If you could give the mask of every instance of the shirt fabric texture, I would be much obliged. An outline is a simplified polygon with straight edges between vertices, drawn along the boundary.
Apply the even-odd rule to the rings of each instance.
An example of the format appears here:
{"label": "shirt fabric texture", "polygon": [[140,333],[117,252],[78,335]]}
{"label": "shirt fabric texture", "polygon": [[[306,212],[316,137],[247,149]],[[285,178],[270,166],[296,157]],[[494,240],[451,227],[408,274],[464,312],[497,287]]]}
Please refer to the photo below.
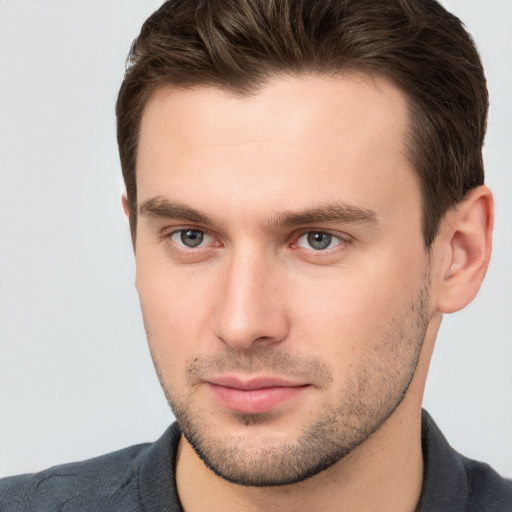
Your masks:
{"label": "shirt fabric texture", "polygon": [[[0,480],[0,512],[182,512],[176,488],[175,475],[175,461],[178,444],[181,434],[175,422],[167,430],[160,439],[151,444],[140,444],[82,462],[60,465],[38,473],[10,477]],[[465,458],[452,449],[428,413],[422,412],[422,440],[424,463],[424,479],[422,493],[417,512],[512,512],[512,481],[502,478],[488,465]]]}

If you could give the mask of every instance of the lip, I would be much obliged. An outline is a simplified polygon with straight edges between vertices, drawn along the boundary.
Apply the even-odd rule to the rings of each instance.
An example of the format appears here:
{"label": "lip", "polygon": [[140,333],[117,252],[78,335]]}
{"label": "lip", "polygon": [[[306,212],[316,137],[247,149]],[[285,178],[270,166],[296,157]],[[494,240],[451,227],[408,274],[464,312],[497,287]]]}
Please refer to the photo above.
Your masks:
{"label": "lip", "polygon": [[269,376],[244,379],[234,376],[218,376],[207,380],[206,382],[215,398],[221,405],[235,412],[250,414],[256,414],[269,413],[300,395],[311,386],[307,383],[297,382],[282,378]]}

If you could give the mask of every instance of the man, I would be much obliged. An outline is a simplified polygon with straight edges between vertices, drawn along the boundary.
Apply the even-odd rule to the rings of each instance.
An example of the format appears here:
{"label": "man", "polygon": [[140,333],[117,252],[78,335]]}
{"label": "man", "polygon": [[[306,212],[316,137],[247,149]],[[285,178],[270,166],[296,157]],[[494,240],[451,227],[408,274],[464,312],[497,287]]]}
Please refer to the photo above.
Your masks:
{"label": "man", "polygon": [[429,362],[442,315],[464,308],[478,292],[490,258],[493,212],[492,195],[483,182],[482,147],[486,123],[487,93],[478,54],[460,22],[433,1],[412,1],[184,0],[167,2],[146,22],[132,50],[131,61],[117,103],[118,139],[127,194],[123,201],[130,222],[137,264],[137,283],[151,353],[163,388],[178,421],[155,444],[136,446],[86,462],[58,467],[36,475],[10,478],[0,484],[0,506],[10,510],[404,510],[512,510],[512,485],[484,464],[471,461],[454,452],[421,405]]}

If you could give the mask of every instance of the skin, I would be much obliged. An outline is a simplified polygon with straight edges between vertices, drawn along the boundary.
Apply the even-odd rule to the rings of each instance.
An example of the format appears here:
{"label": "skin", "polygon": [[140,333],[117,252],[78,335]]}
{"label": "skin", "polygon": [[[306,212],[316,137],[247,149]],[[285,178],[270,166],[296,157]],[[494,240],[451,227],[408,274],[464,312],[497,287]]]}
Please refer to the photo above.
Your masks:
{"label": "skin", "polygon": [[[421,230],[421,195],[415,172],[406,156],[404,144],[408,126],[407,102],[401,91],[385,78],[351,74],[331,78],[314,76],[276,78],[255,95],[241,98],[208,86],[179,91],[162,87],[148,102],[142,119],[137,167],[138,213],[136,244],[137,284],[150,348],[162,386],[186,437],[180,443],[176,470],[179,495],[185,510],[266,510],[414,510],[421,492],[422,470],[420,408],[427,371],[442,313],[459,309],[474,297],[485,272],[490,251],[492,196],[483,186],[447,215],[432,250],[426,251]],[[215,379],[227,377],[246,383],[256,378],[279,378],[300,389],[268,409],[259,412],[257,400],[241,401],[238,411],[220,399]],[[320,250],[317,241],[330,243]]]}

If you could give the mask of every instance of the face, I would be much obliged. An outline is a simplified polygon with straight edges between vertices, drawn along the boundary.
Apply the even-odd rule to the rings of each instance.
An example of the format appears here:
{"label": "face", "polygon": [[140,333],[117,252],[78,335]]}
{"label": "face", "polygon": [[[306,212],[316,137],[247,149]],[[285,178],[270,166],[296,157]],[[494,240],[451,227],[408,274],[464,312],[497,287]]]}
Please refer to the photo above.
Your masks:
{"label": "face", "polygon": [[151,353],[162,385],[186,439],[210,469],[226,480],[246,485],[281,485],[300,481],[334,464],[375,432],[401,402],[413,377],[429,319],[429,264],[421,233],[421,198],[415,174],[403,151],[408,122],[405,96],[389,81],[355,74],[335,77],[278,78],[254,95],[241,98],[211,87],[184,90],[160,89],[147,104],[142,120],[137,168],[138,216],[136,245],[137,283]]}

